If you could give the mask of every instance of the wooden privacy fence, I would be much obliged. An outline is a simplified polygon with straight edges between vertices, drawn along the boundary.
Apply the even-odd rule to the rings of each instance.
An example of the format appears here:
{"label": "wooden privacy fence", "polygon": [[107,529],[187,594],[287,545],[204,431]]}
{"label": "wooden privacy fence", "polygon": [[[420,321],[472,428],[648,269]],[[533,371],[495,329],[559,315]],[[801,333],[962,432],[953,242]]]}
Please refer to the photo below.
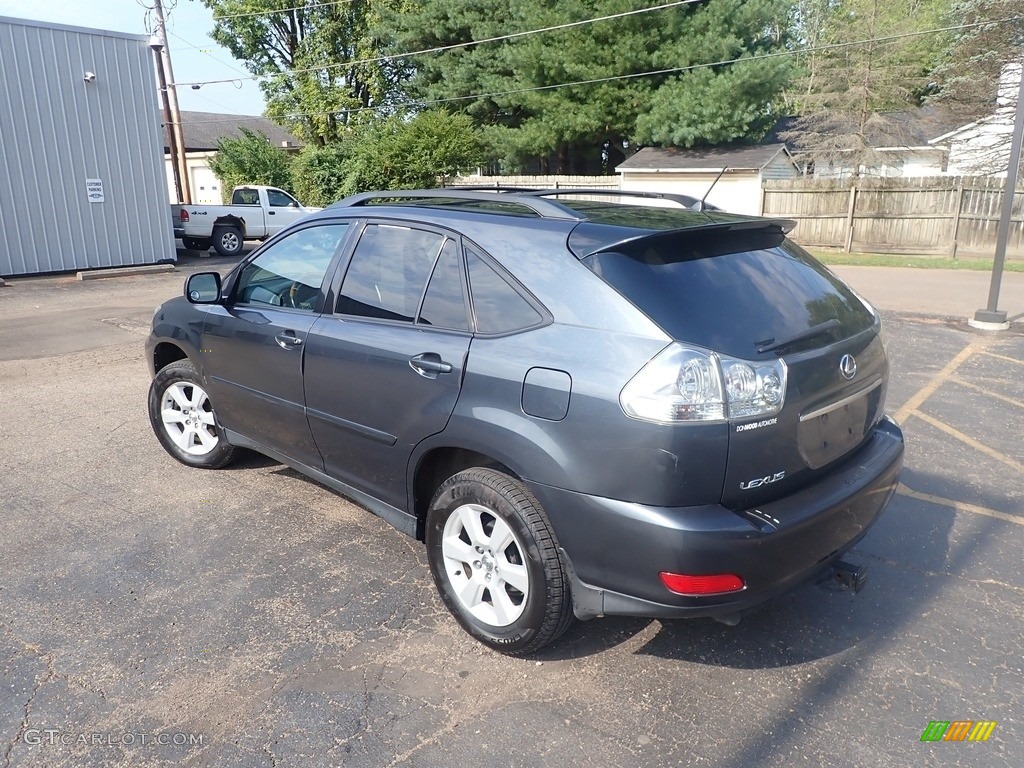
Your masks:
{"label": "wooden privacy fence", "polygon": [[[871,178],[845,181],[808,179],[763,182],[762,207],[764,215],[795,219],[799,223],[792,236],[801,245],[843,249],[848,252],[911,253],[950,256],[993,256],[1005,180],[982,177],[928,177],[915,179]],[[1015,193],[1007,251],[1008,258],[1024,258],[1024,189],[1018,188]]]}

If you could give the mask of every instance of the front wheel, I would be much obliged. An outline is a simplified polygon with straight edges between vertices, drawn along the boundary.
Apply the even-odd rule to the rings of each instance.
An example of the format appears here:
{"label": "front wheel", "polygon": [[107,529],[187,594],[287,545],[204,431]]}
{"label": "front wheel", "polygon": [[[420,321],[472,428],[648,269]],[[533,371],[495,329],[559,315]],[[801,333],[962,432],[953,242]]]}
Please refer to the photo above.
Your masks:
{"label": "front wheel", "polygon": [[244,242],[241,230],[235,226],[220,226],[215,229],[213,237],[213,246],[219,255],[226,257],[230,257],[238,255],[242,250]]}
{"label": "front wheel", "polygon": [[189,360],[180,360],[169,364],[159,371],[149,387],[148,408],[151,424],[160,443],[170,455],[188,466],[213,469],[225,466],[233,459],[235,448],[228,444],[224,433],[217,420],[208,394],[195,366]]}
{"label": "front wheel", "polygon": [[428,512],[426,534],[427,553],[432,575],[444,603],[467,632],[493,649],[511,655],[529,654],[560,637],[573,621],[570,590],[551,527],[540,504],[520,481],[492,469],[475,468],[453,475],[437,490]]}

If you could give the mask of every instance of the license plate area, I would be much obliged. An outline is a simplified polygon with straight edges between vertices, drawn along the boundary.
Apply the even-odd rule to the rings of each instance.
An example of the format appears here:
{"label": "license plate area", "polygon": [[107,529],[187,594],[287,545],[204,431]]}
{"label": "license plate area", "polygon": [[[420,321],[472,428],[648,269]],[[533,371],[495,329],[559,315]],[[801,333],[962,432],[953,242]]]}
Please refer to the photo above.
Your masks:
{"label": "license plate area", "polygon": [[801,456],[810,468],[817,469],[841,457],[861,444],[876,418],[881,394],[881,379],[854,394],[801,415],[798,430],[798,439]]}

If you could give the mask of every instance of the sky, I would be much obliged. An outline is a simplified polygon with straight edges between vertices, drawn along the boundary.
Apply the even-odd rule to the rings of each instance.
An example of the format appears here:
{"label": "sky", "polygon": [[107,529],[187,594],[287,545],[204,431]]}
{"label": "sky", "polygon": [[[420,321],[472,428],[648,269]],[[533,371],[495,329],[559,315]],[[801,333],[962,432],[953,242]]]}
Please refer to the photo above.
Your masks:
{"label": "sky", "polygon": [[[205,85],[198,91],[186,86],[177,88],[180,108],[184,110],[250,115],[261,115],[265,105],[258,87],[244,67],[208,36],[214,25],[212,13],[197,0],[163,0],[167,22],[167,34],[175,83],[241,78],[234,83]],[[35,20],[74,26],[144,35],[150,32],[146,25],[148,6],[153,5],[150,0],[15,0],[0,0],[0,16]]]}

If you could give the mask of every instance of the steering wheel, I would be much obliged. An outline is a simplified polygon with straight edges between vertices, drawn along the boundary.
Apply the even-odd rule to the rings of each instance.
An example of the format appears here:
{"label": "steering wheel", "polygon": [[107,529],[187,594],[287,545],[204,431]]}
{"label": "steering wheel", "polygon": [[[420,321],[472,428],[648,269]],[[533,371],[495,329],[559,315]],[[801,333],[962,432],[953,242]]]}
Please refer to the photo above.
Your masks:
{"label": "steering wheel", "polygon": [[298,299],[298,294],[300,287],[300,283],[293,281],[287,291],[285,297],[285,306],[298,309],[302,308]]}

